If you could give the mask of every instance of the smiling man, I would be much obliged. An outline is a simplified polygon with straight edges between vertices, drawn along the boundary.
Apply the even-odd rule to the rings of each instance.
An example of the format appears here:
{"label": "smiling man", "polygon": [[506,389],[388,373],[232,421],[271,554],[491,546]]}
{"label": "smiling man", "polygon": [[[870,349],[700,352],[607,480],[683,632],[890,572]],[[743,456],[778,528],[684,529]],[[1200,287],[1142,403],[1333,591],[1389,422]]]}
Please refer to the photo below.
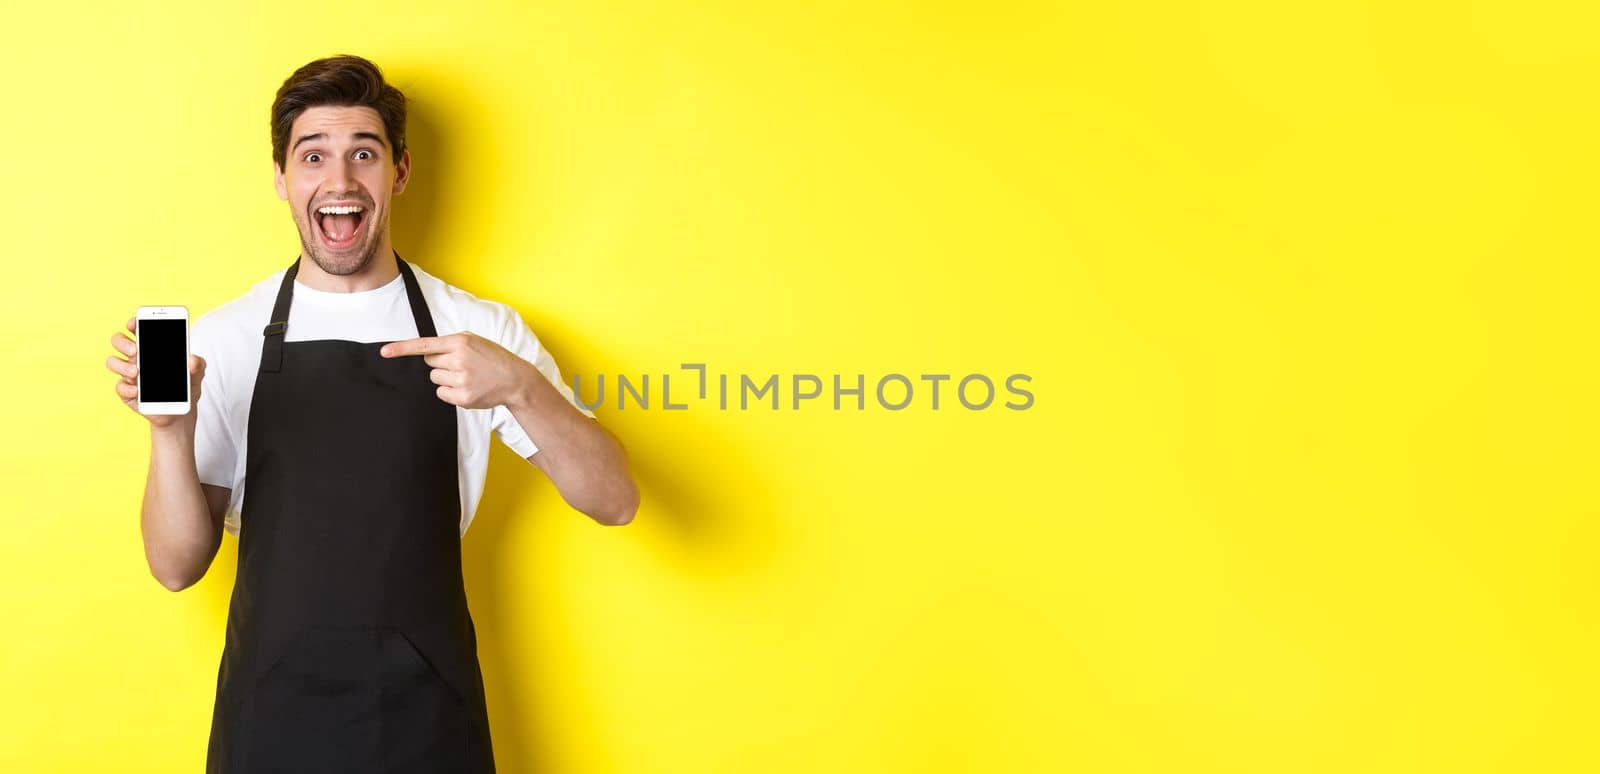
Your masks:
{"label": "smiling man", "polygon": [[[277,195],[288,203],[303,248],[292,264],[195,320],[190,371],[194,408],[187,415],[151,416],[152,454],[141,519],[147,560],[156,579],[174,592],[192,585],[208,570],[225,531],[239,538],[239,560],[218,676],[207,771],[382,772],[491,772],[494,768],[485,696],[462,578],[460,543],[482,493],[492,435],[547,474],[566,502],[602,525],[628,524],[640,504],[622,446],[575,398],[550,355],[513,308],[466,293],[401,258],[390,242],[390,203],[405,190],[412,160],[405,142],[405,97],[365,58],[342,56],[310,62],[283,83],[272,106],[272,147]],[[123,356],[108,358],[119,397],[137,412],[136,349],[121,331],[112,340]]]}

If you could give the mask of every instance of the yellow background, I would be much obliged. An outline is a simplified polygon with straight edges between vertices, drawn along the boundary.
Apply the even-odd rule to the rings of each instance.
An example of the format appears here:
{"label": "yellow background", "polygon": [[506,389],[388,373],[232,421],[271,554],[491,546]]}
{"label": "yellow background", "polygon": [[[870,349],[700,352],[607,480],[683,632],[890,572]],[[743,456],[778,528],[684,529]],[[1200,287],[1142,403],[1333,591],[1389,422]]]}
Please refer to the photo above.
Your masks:
{"label": "yellow background", "polygon": [[145,423],[113,398],[109,338],[141,303],[211,309],[292,260],[299,243],[271,181],[268,110],[276,86],[305,60],[346,51],[372,57],[410,97],[415,180],[396,213],[397,249],[452,283],[519,309],[568,374],[659,374],[702,361],[716,374],[1032,374],[1033,409],[966,411],[944,394],[941,409],[793,410],[597,410],[628,446],[644,499],[633,525],[603,529],[567,507],[540,473],[497,444],[484,505],[466,537],[465,562],[503,772],[1327,772],[1593,771],[1597,768],[1595,294],[1597,20],[1577,3],[760,3],[175,4],[165,9],[6,1],[0,31],[0,211],[5,219],[0,560],[0,771],[16,772],[200,771],[238,542],[230,537],[204,581],[173,595],[148,575],[137,523],[149,443]]}

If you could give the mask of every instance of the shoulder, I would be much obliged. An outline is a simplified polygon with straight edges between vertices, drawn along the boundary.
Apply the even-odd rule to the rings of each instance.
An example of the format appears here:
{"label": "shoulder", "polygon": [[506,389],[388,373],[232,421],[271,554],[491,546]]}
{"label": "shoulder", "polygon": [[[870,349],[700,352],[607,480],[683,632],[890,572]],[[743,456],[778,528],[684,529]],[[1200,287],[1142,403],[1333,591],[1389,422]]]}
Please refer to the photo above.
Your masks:
{"label": "shoulder", "polygon": [[450,283],[415,264],[411,263],[419,287],[433,317],[438,334],[445,335],[461,332],[470,332],[503,344],[523,325],[520,314],[508,304],[480,297]]}
{"label": "shoulder", "polygon": [[257,282],[243,294],[203,313],[191,322],[191,334],[196,348],[226,347],[230,344],[259,337],[262,328],[268,321],[285,269],[279,269],[271,275]]}

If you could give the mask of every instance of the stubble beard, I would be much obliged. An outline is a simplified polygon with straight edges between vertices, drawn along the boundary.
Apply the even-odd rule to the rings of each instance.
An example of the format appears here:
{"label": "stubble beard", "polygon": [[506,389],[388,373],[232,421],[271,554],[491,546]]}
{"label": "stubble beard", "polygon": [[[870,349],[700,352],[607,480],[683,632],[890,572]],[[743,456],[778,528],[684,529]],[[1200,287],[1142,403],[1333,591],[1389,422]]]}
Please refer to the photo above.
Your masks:
{"label": "stubble beard", "polygon": [[[378,236],[386,226],[388,218],[386,210],[381,216],[381,222],[368,224],[365,239],[365,249],[357,252],[354,256],[346,257],[328,255],[324,252],[316,235],[314,224],[306,223],[299,229],[302,246],[302,255],[309,256],[326,274],[342,276],[358,273],[366,268],[375,257],[380,241]],[[314,213],[309,217],[317,217]]]}

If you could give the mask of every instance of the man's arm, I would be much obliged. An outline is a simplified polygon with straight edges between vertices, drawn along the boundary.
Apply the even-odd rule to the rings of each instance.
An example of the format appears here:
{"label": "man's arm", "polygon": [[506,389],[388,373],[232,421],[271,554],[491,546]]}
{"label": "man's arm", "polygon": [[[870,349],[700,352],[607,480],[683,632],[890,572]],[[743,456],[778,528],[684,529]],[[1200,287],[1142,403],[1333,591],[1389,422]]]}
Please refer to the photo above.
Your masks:
{"label": "man's arm", "polygon": [[538,450],[526,458],[549,477],[567,503],[602,524],[617,526],[629,523],[638,509],[640,497],[629,473],[625,450],[613,434],[579,411],[530,363],[519,388],[504,405],[530,438],[537,438]]}
{"label": "man's arm", "polygon": [[232,492],[229,488],[200,483],[196,472],[192,423],[179,423],[170,428],[158,428],[153,431],[150,463],[141,510],[141,525],[147,562],[154,577],[168,590],[180,591],[199,581],[208,569],[220,545],[223,515]]}
{"label": "man's arm", "polygon": [[[191,354],[189,363],[191,406],[186,414],[146,416],[151,430],[151,453],[140,518],[145,553],[151,573],[164,587],[177,592],[197,582],[209,567],[220,544],[223,514],[229,501],[231,489],[199,483],[195,453],[197,406],[201,398],[206,364],[204,358]],[[112,356],[107,359],[107,368],[121,377],[114,386],[117,394],[124,404],[137,413],[138,377],[136,343],[124,332],[112,336],[113,347],[125,357]],[[134,318],[125,323],[128,333],[136,330]]]}

